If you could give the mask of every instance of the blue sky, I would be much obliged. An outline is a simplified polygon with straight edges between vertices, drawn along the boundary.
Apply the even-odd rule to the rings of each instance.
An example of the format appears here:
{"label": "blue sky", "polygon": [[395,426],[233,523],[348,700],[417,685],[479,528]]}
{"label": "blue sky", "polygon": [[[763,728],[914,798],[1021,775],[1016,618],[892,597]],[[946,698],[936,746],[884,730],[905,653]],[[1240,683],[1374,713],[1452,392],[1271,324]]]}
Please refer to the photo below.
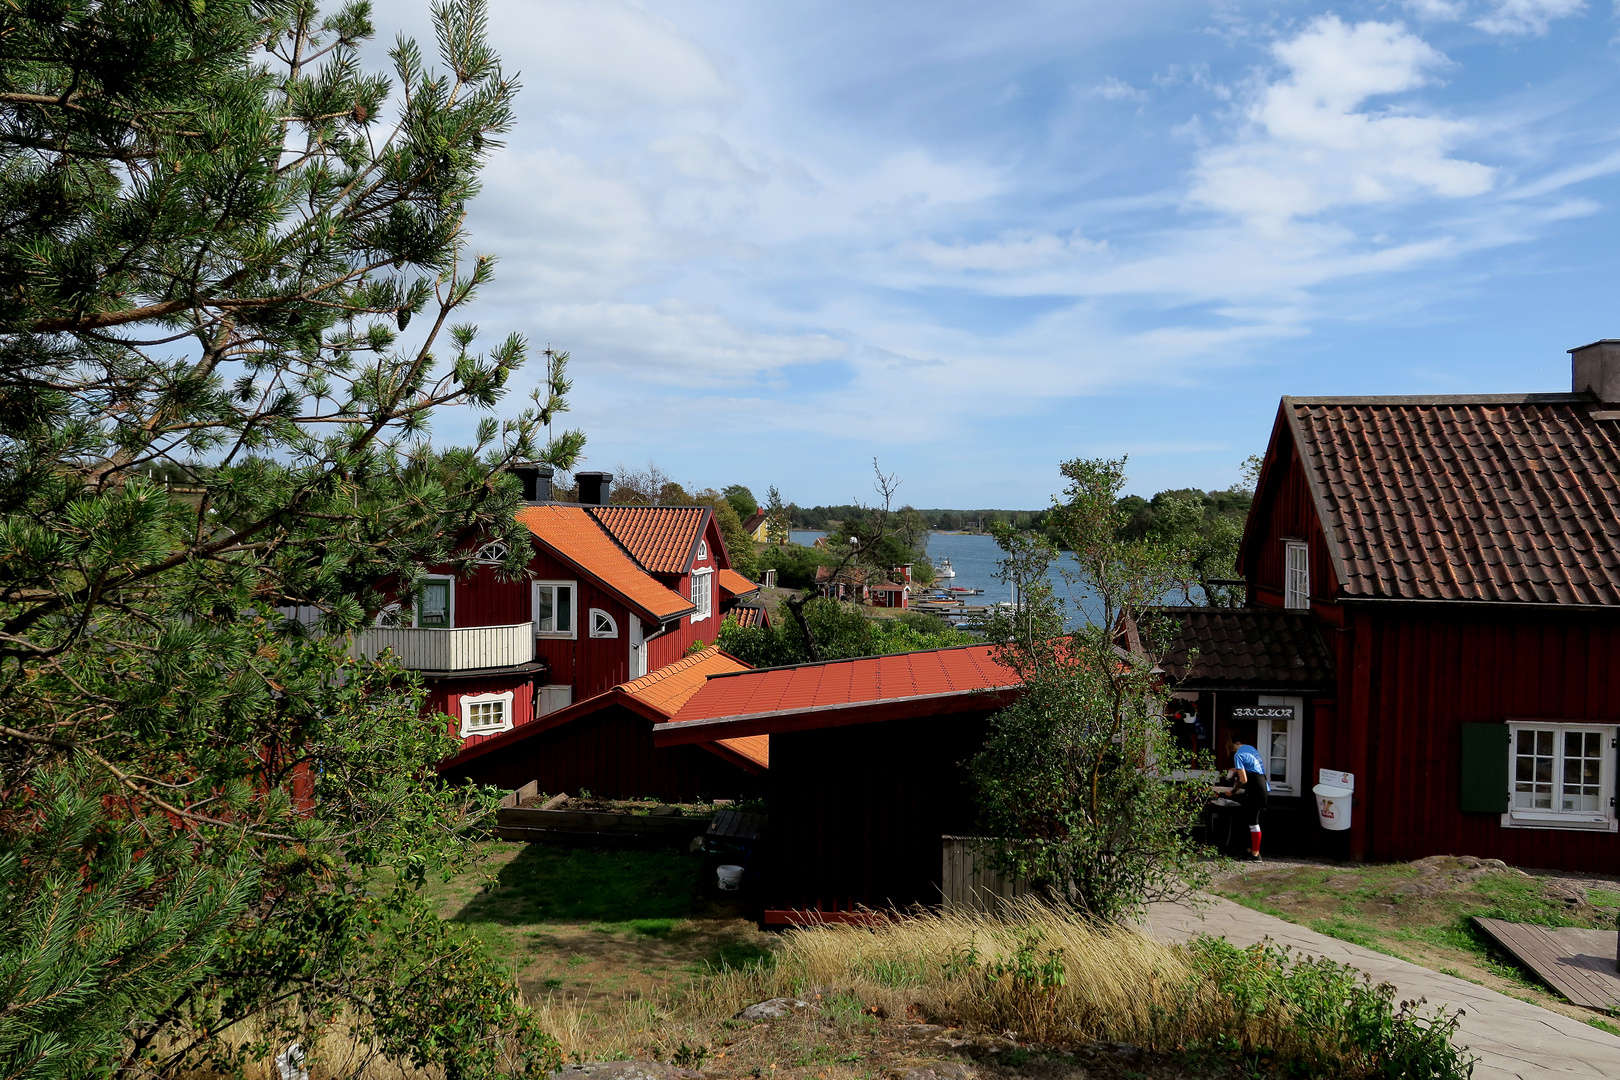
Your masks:
{"label": "blue sky", "polygon": [[[1262,450],[1281,394],[1502,392],[1568,389],[1568,348],[1620,332],[1620,109],[1616,109],[1620,23],[1609,4],[1568,0],[1418,0],[1326,6],[1302,3],[743,3],[732,0],[493,0],[491,30],[508,68],[522,74],[517,124],[472,213],[473,245],[502,259],[475,315],[490,342],[514,329],[573,353],[574,421],[589,432],[588,468],[655,463],[687,484],[770,486],[803,505],[871,498],[870,459],[903,477],[902,498],[919,506],[1045,506],[1063,458],[1129,454],[1133,491],[1233,484],[1244,457]],[[382,43],[401,28],[427,40],[424,5],[394,3],[379,14]],[[462,435],[463,419],[445,414],[438,437]]]}

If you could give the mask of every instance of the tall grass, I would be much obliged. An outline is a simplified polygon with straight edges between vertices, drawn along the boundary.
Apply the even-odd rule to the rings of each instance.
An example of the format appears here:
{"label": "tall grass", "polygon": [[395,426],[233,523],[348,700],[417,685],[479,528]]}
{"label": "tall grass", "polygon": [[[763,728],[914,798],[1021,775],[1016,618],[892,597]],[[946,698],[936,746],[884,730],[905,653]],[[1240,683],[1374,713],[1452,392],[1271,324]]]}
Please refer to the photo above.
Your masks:
{"label": "tall grass", "polygon": [[[921,1020],[1028,1043],[1070,1046],[1097,1041],[1126,1042],[1166,1054],[1184,1051],[1234,1058],[1247,1075],[1461,1079],[1472,1071],[1468,1057],[1451,1046],[1455,1017],[1426,1016],[1350,967],[1265,946],[1242,949],[1206,936],[1186,946],[1164,944],[1130,928],[1097,926],[1032,900],[1020,900],[993,914],[953,911],[922,913],[873,926],[825,925],[788,931],[771,960],[709,971],[679,993],[581,1002],[553,995],[528,1001],[570,1061],[628,1058],[676,1059],[691,1049],[731,1044],[731,1054],[774,1037],[767,1031],[754,1036],[727,1021],[749,1004],[771,997],[818,999],[837,1026],[871,1021],[872,1015]],[[370,1080],[427,1079],[430,1075],[365,1057],[353,1033],[333,1032],[317,1051],[321,1075],[354,1075]]]}

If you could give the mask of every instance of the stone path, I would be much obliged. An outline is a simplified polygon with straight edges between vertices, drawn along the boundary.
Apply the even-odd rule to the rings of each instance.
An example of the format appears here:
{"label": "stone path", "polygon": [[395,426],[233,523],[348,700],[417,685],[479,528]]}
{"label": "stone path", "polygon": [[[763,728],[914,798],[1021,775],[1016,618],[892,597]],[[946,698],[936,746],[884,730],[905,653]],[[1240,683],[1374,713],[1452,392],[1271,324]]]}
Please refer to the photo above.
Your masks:
{"label": "stone path", "polygon": [[1397,988],[1397,1001],[1425,997],[1429,1006],[1464,1010],[1457,1039],[1479,1058],[1473,1080],[1554,1080],[1620,1078],[1620,1039],[1576,1020],[1470,983],[1311,930],[1219,898],[1209,897],[1209,906],[1196,910],[1184,905],[1153,905],[1146,918],[1149,932],[1164,940],[1182,941],[1199,933],[1211,933],[1243,946],[1265,940],[1352,965],[1369,974],[1375,982],[1389,982]]}

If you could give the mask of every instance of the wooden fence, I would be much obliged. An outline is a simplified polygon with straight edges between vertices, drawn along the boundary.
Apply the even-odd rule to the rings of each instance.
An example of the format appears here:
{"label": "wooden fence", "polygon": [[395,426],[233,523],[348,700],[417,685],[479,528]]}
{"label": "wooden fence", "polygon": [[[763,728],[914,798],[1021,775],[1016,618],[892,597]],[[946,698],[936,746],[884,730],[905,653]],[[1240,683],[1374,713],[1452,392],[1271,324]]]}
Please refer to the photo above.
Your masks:
{"label": "wooden fence", "polygon": [[981,911],[992,911],[1006,901],[1030,894],[1033,890],[1022,879],[1005,877],[992,867],[984,838],[944,836],[942,840],[942,891],[944,907]]}

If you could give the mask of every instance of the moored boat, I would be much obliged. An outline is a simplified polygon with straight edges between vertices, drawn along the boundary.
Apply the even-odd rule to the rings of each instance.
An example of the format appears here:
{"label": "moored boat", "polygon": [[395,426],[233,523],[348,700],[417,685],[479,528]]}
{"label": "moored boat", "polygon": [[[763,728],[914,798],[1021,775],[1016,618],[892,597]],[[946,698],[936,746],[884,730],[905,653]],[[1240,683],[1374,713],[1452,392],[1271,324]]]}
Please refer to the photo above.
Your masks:
{"label": "moored boat", "polygon": [[937,578],[948,579],[956,576],[950,560],[948,557],[943,559],[935,567],[935,574]]}

